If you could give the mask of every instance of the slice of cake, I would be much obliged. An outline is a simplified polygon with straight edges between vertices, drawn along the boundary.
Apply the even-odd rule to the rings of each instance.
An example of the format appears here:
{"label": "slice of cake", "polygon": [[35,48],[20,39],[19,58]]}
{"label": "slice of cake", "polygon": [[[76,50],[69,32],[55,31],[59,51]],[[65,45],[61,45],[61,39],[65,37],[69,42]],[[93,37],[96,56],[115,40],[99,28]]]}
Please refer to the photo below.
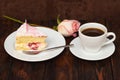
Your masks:
{"label": "slice of cake", "polygon": [[47,36],[38,29],[38,27],[35,27],[31,26],[25,22],[25,23],[20,26],[20,29],[19,27],[16,33],[16,37],[15,48],[17,50],[24,50],[22,51],[29,50],[43,50],[47,45],[46,40]]}

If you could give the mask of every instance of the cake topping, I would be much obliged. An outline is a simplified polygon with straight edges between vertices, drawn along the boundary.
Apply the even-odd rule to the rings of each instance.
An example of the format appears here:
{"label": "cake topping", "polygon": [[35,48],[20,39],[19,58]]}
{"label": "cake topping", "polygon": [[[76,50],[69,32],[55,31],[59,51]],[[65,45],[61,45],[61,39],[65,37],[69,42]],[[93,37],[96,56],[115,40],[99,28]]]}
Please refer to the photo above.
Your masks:
{"label": "cake topping", "polygon": [[29,23],[28,25],[26,21],[25,23],[23,23],[17,31],[17,36],[46,36],[46,35],[39,31],[38,27],[34,27],[29,25]]}

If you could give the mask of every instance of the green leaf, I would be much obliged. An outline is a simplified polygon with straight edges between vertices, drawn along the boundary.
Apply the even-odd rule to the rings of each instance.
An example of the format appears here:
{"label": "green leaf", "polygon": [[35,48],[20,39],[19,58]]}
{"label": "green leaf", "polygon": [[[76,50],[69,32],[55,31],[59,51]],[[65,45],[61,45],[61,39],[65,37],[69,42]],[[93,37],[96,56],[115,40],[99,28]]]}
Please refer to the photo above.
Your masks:
{"label": "green leaf", "polygon": [[57,24],[60,24],[61,23],[60,16],[59,14],[57,17]]}
{"label": "green leaf", "polygon": [[53,26],[53,29],[57,31],[57,26]]}
{"label": "green leaf", "polygon": [[17,19],[9,17],[10,16],[3,15],[4,18],[12,20],[19,23],[23,23],[23,22]]}

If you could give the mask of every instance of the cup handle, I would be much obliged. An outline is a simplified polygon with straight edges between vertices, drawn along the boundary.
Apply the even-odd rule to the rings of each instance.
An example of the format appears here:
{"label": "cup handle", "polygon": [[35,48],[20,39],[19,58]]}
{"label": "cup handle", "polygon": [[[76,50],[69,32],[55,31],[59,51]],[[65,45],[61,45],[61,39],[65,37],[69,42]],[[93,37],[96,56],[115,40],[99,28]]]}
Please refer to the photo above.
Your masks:
{"label": "cup handle", "polygon": [[116,38],[116,37],[115,33],[111,32],[108,32],[107,35],[107,37],[112,36],[113,36],[113,38],[104,43],[103,46],[113,42]]}

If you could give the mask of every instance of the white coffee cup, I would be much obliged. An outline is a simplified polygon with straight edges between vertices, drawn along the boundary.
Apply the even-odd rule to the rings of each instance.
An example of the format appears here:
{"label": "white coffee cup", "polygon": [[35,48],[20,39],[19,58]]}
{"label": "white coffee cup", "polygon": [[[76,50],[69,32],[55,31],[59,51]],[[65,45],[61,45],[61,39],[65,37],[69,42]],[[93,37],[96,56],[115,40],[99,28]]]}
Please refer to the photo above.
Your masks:
{"label": "white coffee cup", "polygon": [[[97,52],[104,46],[109,44],[113,42],[116,38],[116,37],[115,33],[111,32],[107,32],[107,28],[103,25],[99,23],[86,23],[82,25],[81,25],[78,32],[79,32],[79,37],[84,50],[88,52],[96,53]],[[110,37],[108,36],[112,36],[112,39],[108,39],[107,37]],[[100,34],[99,29],[101,32],[102,30],[101,35],[98,35],[99,32]],[[97,33],[94,29],[97,29],[98,30]],[[92,31],[93,30],[93,33]],[[94,35],[95,34],[97,35]]]}

